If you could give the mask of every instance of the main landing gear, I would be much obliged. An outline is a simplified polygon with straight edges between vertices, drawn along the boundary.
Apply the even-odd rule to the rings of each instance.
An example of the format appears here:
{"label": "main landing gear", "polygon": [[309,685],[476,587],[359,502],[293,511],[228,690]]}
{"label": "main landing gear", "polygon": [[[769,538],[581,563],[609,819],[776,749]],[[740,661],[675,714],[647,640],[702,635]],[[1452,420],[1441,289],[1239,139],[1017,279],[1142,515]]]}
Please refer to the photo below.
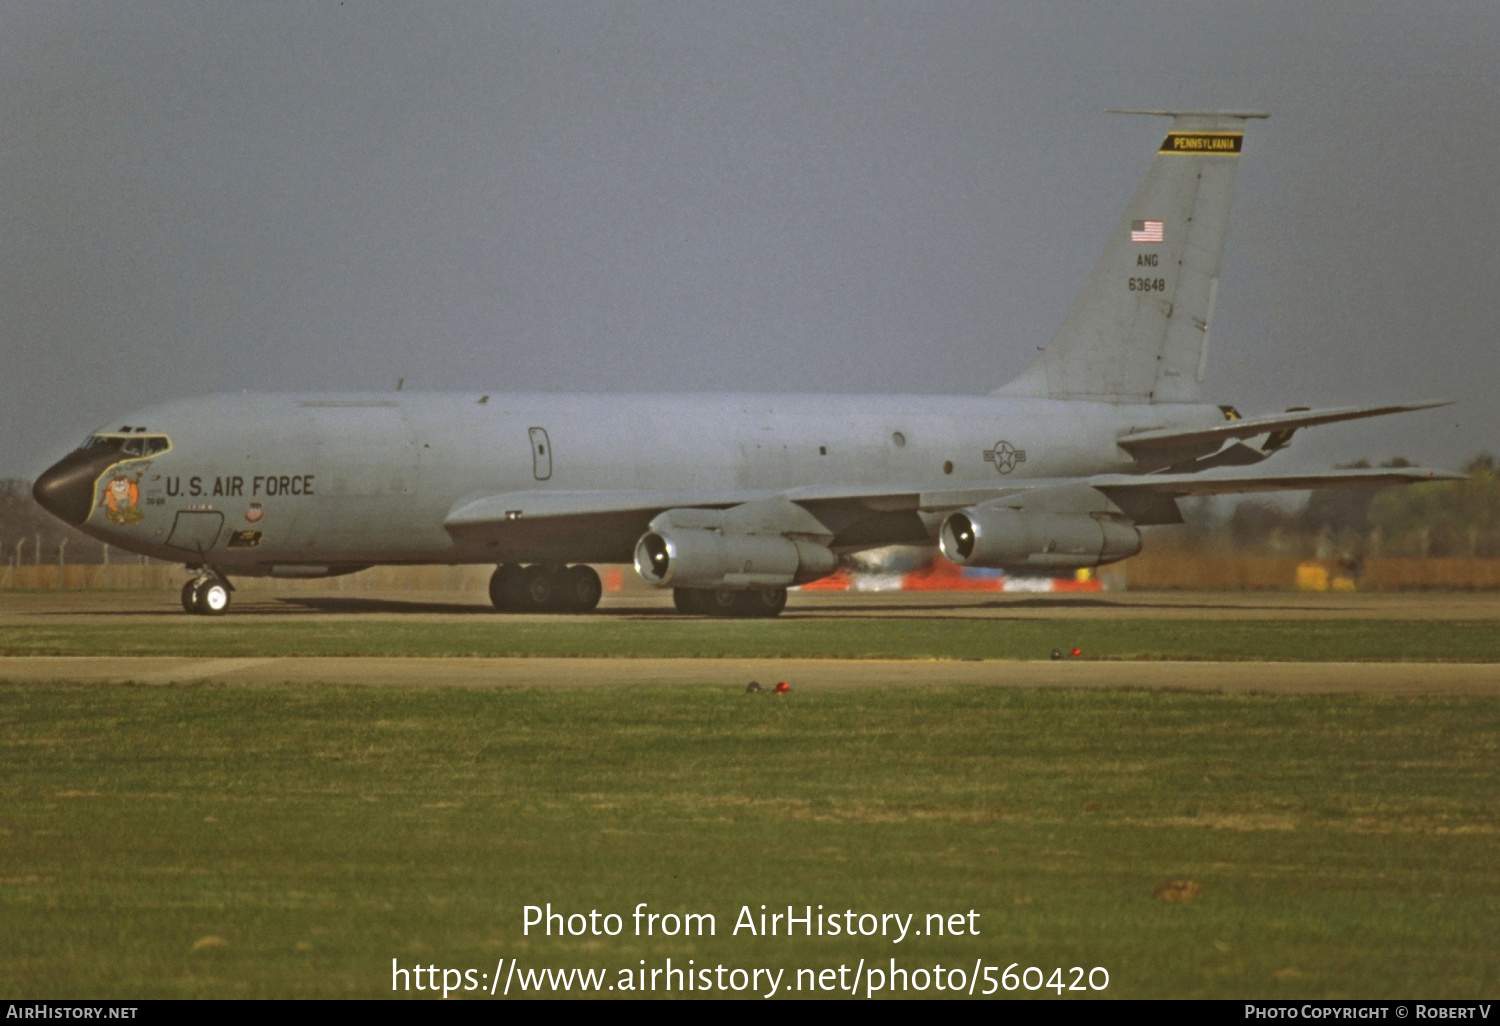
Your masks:
{"label": "main landing gear", "polygon": [[583,565],[568,567],[541,565],[520,566],[512,564],[498,566],[492,576],[489,587],[491,600],[498,610],[512,612],[588,612],[596,607],[602,595],[602,583],[597,573],[590,567]]}
{"label": "main landing gear", "polygon": [[679,612],[690,614],[742,618],[774,618],[783,611],[787,602],[786,588],[755,588],[742,590],[673,588],[674,604]]}
{"label": "main landing gear", "polygon": [[228,610],[231,601],[232,587],[226,579],[210,571],[199,571],[199,575],[186,583],[182,588],[181,599],[184,609],[191,614],[214,616],[222,615]]}

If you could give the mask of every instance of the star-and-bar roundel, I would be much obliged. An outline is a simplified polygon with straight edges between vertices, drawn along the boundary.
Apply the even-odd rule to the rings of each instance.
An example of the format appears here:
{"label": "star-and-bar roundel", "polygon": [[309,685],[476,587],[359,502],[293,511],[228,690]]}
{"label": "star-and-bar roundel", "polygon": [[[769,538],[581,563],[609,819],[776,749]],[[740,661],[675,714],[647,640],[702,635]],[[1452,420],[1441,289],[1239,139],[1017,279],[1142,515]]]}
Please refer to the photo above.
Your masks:
{"label": "star-and-bar roundel", "polygon": [[1014,470],[1017,464],[1027,461],[1025,451],[1014,448],[1011,444],[1003,440],[996,443],[993,449],[984,451],[984,460],[993,464],[998,472],[1002,474],[1007,474]]}

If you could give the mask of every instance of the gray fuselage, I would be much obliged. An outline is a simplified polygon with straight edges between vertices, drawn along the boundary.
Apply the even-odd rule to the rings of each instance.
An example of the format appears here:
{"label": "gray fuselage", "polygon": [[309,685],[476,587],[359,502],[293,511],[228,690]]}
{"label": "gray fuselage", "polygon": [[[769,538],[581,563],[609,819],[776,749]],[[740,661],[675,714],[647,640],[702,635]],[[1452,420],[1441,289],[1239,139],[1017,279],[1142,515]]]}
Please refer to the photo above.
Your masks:
{"label": "gray fuselage", "polygon": [[[664,493],[699,496],[705,505],[810,488],[873,489],[921,481],[950,490],[1147,469],[1114,443],[1123,432],[1223,422],[1217,407],[1173,404],[1135,405],[1002,397],[706,394],[382,394],[219,394],[155,405],[120,418],[133,431],[167,436],[171,448],[146,458],[121,460],[99,475],[83,529],[113,545],[164,559],[211,563],[225,573],[251,574],[392,563],[630,562],[633,545],[658,509],[650,508],[531,535],[519,529],[504,539],[467,537],[444,526],[451,512],[485,496],[519,493]],[[841,544],[845,549],[914,541],[911,519],[884,529],[876,512]],[[139,518],[126,523],[106,509],[108,477],[134,477]],[[222,531],[193,533],[178,527],[179,514],[222,514]],[[922,521],[929,540],[937,521]]]}

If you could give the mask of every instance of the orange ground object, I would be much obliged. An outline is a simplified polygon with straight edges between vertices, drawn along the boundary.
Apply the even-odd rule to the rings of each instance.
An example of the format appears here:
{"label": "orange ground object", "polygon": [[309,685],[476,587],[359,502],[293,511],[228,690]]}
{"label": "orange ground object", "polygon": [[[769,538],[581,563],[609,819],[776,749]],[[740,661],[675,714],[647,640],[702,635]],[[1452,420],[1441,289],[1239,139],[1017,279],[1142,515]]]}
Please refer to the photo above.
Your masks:
{"label": "orange ground object", "polygon": [[1102,584],[1095,573],[1084,570],[1069,578],[1009,576],[998,570],[963,568],[943,559],[938,559],[924,568],[901,574],[838,573],[800,587],[805,591],[893,591],[982,592],[1024,591],[1039,592],[1095,592],[1104,590]]}

